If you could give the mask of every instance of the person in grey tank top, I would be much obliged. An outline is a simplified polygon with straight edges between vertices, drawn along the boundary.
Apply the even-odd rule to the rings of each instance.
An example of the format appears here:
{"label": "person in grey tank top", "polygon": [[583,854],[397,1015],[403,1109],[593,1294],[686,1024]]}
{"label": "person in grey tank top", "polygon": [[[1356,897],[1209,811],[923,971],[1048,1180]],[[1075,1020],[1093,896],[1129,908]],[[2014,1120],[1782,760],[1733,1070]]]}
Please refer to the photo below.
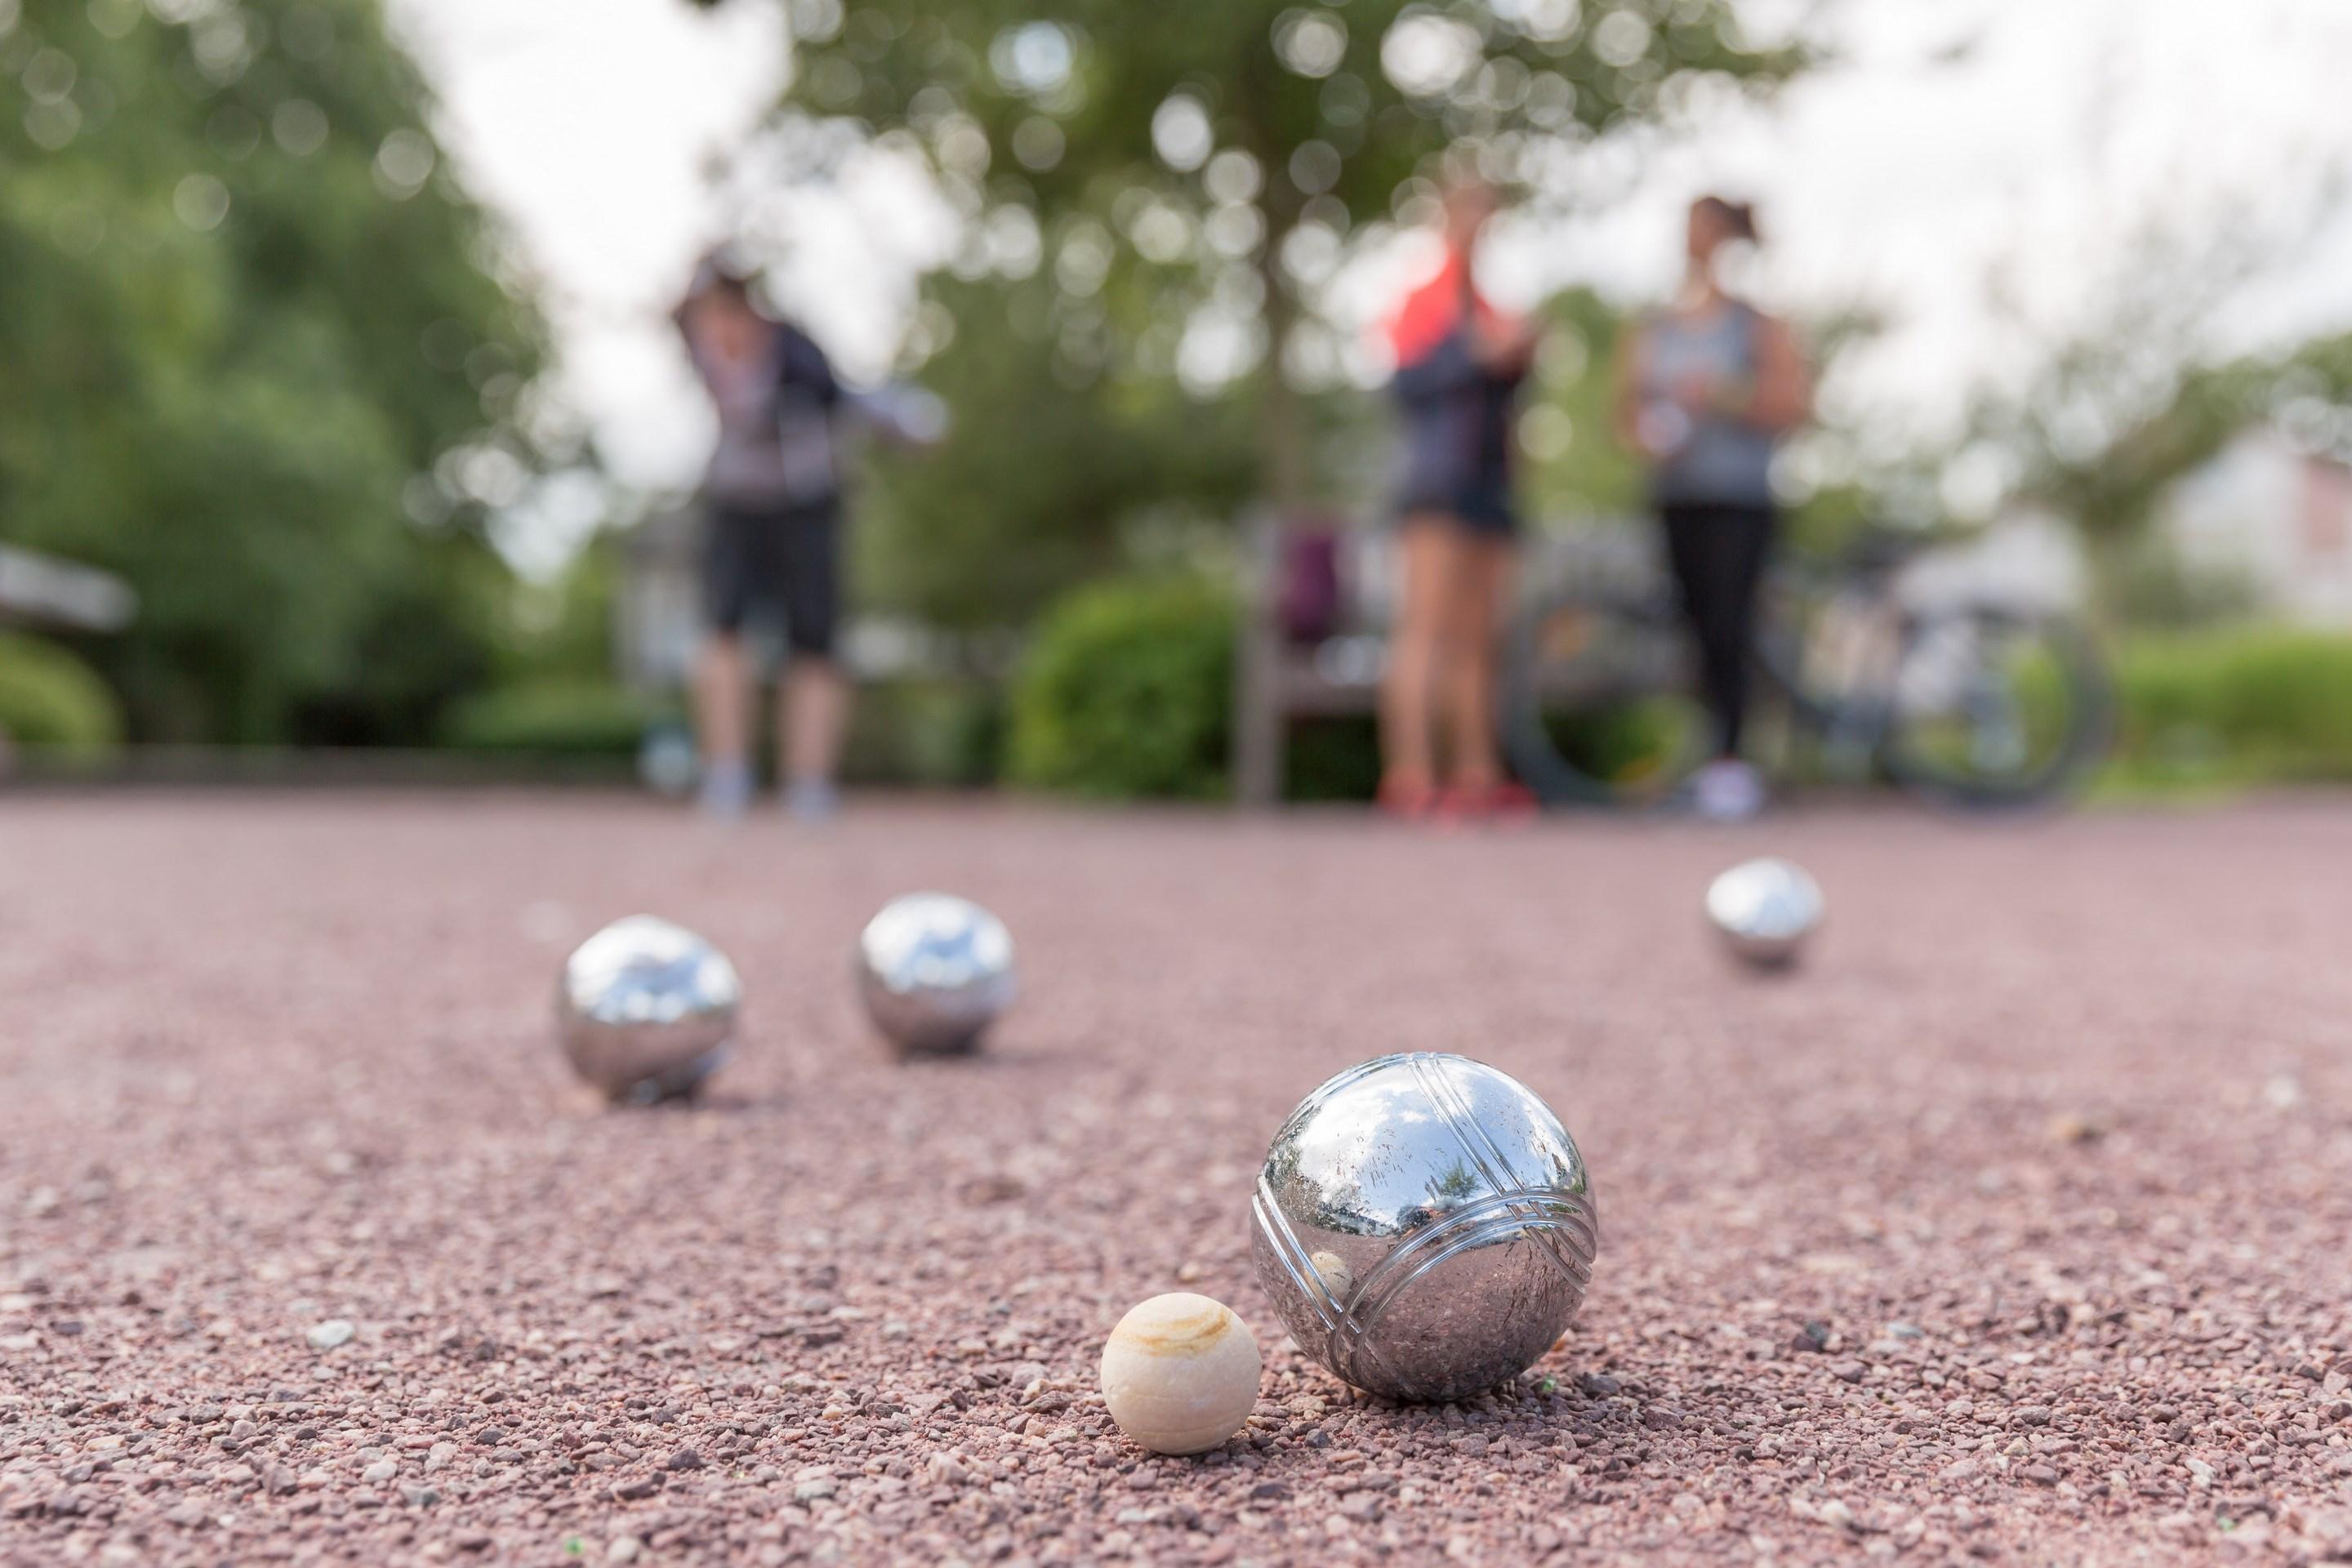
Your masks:
{"label": "person in grey tank top", "polygon": [[1643,458],[1685,613],[1698,649],[1702,691],[1714,726],[1714,756],[1695,779],[1696,805],[1717,819],[1751,816],[1765,800],[1761,779],[1740,754],[1759,586],[1777,527],[1770,467],[1780,439],[1810,416],[1810,376],[1789,326],[1725,290],[1717,266],[1725,247],[1759,238],[1751,207],[1709,195],[1689,210],[1685,279],[1672,304],[1645,315],[1620,342],[1616,420],[1620,436]]}

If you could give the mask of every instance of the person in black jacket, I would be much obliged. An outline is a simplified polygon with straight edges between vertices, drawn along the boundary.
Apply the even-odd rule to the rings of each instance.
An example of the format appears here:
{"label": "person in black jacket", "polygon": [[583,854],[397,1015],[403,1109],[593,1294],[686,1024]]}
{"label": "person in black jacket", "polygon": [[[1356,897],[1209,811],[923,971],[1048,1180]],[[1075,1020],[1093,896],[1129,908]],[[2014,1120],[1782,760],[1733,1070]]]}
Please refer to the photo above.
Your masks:
{"label": "person in black jacket", "polygon": [[[1409,294],[1389,327],[1397,363],[1391,388],[1402,419],[1403,468],[1398,500],[1402,594],[1391,635],[1381,700],[1382,807],[1401,816],[1480,815],[1529,810],[1532,798],[1505,777],[1494,725],[1499,638],[1515,550],[1513,413],[1536,342],[1529,323],[1497,310],[1477,290],[1472,274],[1473,250],[1497,202],[1492,186],[1468,181],[1450,186],[1444,197],[1444,258],[1437,273]],[[1438,785],[1437,742],[1442,728],[1448,743],[1446,787]]]}
{"label": "person in black jacket", "polygon": [[802,331],[761,313],[747,279],[714,257],[702,264],[676,318],[718,414],[719,431],[704,479],[703,605],[709,632],[699,656],[695,695],[703,763],[702,802],[712,815],[731,818],[748,808],[754,786],[748,742],[754,675],[741,633],[756,618],[782,617],[791,658],[782,685],[778,732],[783,737],[786,803],[798,816],[828,816],[838,805],[835,773],[849,692],[835,654],[840,611],[841,499],[834,447],[834,424],[845,396],[821,348]]}

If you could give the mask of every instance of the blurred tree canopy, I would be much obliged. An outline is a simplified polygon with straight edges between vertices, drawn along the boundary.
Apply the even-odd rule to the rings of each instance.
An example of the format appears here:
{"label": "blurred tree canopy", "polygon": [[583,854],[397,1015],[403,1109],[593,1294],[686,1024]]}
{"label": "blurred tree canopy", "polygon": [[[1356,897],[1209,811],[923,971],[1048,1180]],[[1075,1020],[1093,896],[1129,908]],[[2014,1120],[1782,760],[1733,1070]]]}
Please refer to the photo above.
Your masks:
{"label": "blurred tree canopy", "polygon": [[[1321,314],[1323,289],[1355,248],[1428,213],[1443,174],[1467,171],[1538,191],[1567,191],[1579,151],[1602,133],[1721,95],[1768,88],[1802,67],[1801,50],[1751,47],[1727,0],[1494,0],[1441,6],[1405,0],[1207,0],[1150,7],[1118,0],[787,0],[795,68],[778,125],[820,141],[841,131],[924,165],[964,225],[961,252],[929,282],[916,337],[958,419],[933,474],[883,477],[874,510],[895,542],[877,563],[925,613],[968,616],[978,591],[1003,582],[1015,607],[1112,558],[1137,501],[1226,515],[1251,492],[1285,503],[1357,499],[1367,487],[1364,401],[1339,336]],[[903,550],[922,540],[929,585],[904,583]]]}
{"label": "blurred tree canopy", "polygon": [[519,428],[519,406],[542,353],[539,321],[498,271],[486,218],[441,169],[416,72],[388,41],[373,0],[0,0],[0,73],[15,89],[0,122],[0,535],[117,571],[142,595],[136,626],[88,649],[126,696],[134,732],[152,739],[419,741],[446,700],[486,678],[510,576],[482,534],[485,508],[514,498],[538,458]]}
{"label": "blurred tree canopy", "polygon": [[1571,288],[1547,300],[1540,313],[1548,328],[1519,426],[1529,512],[1536,517],[1628,517],[1647,509],[1646,479],[1641,463],[1616,440],[1612,428],[1614,395],[1613,367],[1620,336],[1628,324],[1625,315],[1591,289]]}
{"label": "blurred tree canopy", "polygon": [[2185,236],[2159,223],[2139,228],[2096,278],[2099,309],[2062,334],[2046,331],[1997,280],[1990,294],[1995,327],[2045,348],[2039,373],[2015,390],[1990,389],[1976,396],[1958,439],[1913,459],[1913,473],[1875,476],[1880,489],[1909,496],[1913,512],[1937,510],[1937,482],[1960,471],[1979,481],[1978,511],[2014,497],[2074,521],[2100,554],[2123,563],[2139,547],[2169,489],[2253,425],[2272,424],[2309,450],[2352,462],[2352,332],[2326,332],[2257,353],[2219,341],[2213,328],[2246,299],[2265,293],[2284,266],[2305,255],[2326,221],[2340,209],[2341,174],[2321,166],[2309,202],[2282,224],[2226,204]]}
{"label": "blurred tree canopy", "polygon": [[2016,457],[2021,495],[2080,521],[2095,542],[2128,542],[2144,531],[2172,484],[2212,458],[2242,431],[2268,421],[2309,449],[2352,462],[2352,332],[2318,338],[2277,353],[2170,365],[2160,393],[2136,407],[2124,395],[2145,348],[2145,338],[2120,333],[2070,343],[2055,359],[2048,374],[2023,400],[1979,410],[1974,437],[2003,443]]}
{"label": "blurred tree canopy", "polygon": [[860,596],[953,631],[980,631],[1025,623],[1069,584],[1117,569],[1131,542],[1112,525],[1142,502],[1179,513],[1229,515],[1244,504],[1252,485],[1252,431],[1238,405],[1197,405],[1171,381],[1126,378],[1106,383],[1073,374],[1046,324],[1054,306],[1051,285],[1042,279],[965,280],[950,276],[936,280],[931,295],[957,323],[951,339],[925,365],[924,381],[954,410],[950,438],[932,452],[871,464],[855,534]]}

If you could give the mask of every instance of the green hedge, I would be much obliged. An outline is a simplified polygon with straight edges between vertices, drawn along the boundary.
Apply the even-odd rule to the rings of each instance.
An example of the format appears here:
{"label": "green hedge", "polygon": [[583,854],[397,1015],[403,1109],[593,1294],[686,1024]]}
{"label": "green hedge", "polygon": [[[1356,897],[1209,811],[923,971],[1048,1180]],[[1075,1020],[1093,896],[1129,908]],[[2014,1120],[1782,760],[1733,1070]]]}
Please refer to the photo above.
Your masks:
{"label": "green hedge", "polygon": [[[1078,590],[1048,612],[1012,692],[1009,773],[1015,783],[1106,797],[1213,796],[1225,793],[1234,605],[1229,594],[1196,580],[1114,582]],[[2352,782],[2352,634],[2242,626],[2230,630],[2126,638],[2115,650],[2121,721],[2112,784],[2130,789],[2291,782]],[[1378,776],[1376,733],[1369,718],[1298,722],[1288,736],[1292,798],[1366,798]]]}
{"label": "green hedge", "polygon": [[2123,720],[2119,756],[2126,769],[2145,776],[2228,777],[2254,781],[2352,781],[2352,636],[2275,627],[2244,629],[2128,641],[2119,652],[2118,673]]}
{"label": "green hedge", "polygon": [[572,756],[635,757],[649,728],[677,717],[675,705],[615,685],[590,680],[559,680],[497,688],[458,703],[443,721],[437,738],[442,745],[463,751]]}
{"label": "green hedge", "polygon": [[1008,764],[1012,780],[1028,786],[1108,797],[1212,797],[1225,794],[1235,608],[1232,594],[1213,584],[1189,578],[1109,581],[1074,591],[1046,612],[1017,674],[1011,700]]}
{"label": "green hedge", "polygon": [[121,706],[112,691],[89,665],[63,647],[23,634],[0,632],[0,736],[20,746],[46,748],[75,761],[98,761],[119,748],[124,729]]}
{"label": "green hedge", "polygon": [[[1235,607],[1231,595],[1212,583],[1185,579],[1115,581],[1077,590],[1047,612],[1003,701],[985,683],[919,680],[883,682],[859,694],[847,767],[855,778],[938,785],[986,784],[1003,771],[1016,784],[1107,798],[1215,797],[1225,794]],[[2114,784],[2129,788],[2352,780],[2352,636],[2270,627],[2125,639],[2116,651],[2122,721]],[[443,743],[471,751],[632,757],[650,727],[679,719],[678,705],[602,683],[563,680],[499,688],[460,704],[440,731]],[[105,749],[120,736],[120,713],[104,684],[68,652],[29,638],[0,636],[0,724],[23,743]],[[1369,718],[1299,721],[1288,737],[1293,798],[1367,798],[1379,774],[1376,733]]]}

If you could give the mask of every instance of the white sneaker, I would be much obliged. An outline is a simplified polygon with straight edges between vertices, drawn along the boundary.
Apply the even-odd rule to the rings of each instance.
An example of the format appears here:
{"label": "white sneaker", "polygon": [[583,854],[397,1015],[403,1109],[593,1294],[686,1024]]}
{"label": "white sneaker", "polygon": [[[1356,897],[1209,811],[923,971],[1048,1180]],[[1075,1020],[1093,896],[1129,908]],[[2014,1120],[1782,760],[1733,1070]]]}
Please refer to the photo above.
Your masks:
{"label": "white sneaker", "polygon": [[699,806],[704,815],[713,820],[730,822],[740,819],[747,811],[753,795],[753,781],[749,763],[740,762],[714,763],[706,768],[699,792]]}
{"label": "white sneaker", "polygon": [[1725,758],[1703,765],[1693,780],[1695,805],[1699,815],[1706,820],[1721,823],[1743,822],[1757,816],[1766,805],[1767,795],[1761,776],[1753,766],[1738,759]]}
{"label": "white sneaker", "polygon": [[790,782],[784,793],[784,805],[789,815],[803,823],[820,824],[831,821],[839,813],[841,799],[838,787],[826,779],[803,779]]}

